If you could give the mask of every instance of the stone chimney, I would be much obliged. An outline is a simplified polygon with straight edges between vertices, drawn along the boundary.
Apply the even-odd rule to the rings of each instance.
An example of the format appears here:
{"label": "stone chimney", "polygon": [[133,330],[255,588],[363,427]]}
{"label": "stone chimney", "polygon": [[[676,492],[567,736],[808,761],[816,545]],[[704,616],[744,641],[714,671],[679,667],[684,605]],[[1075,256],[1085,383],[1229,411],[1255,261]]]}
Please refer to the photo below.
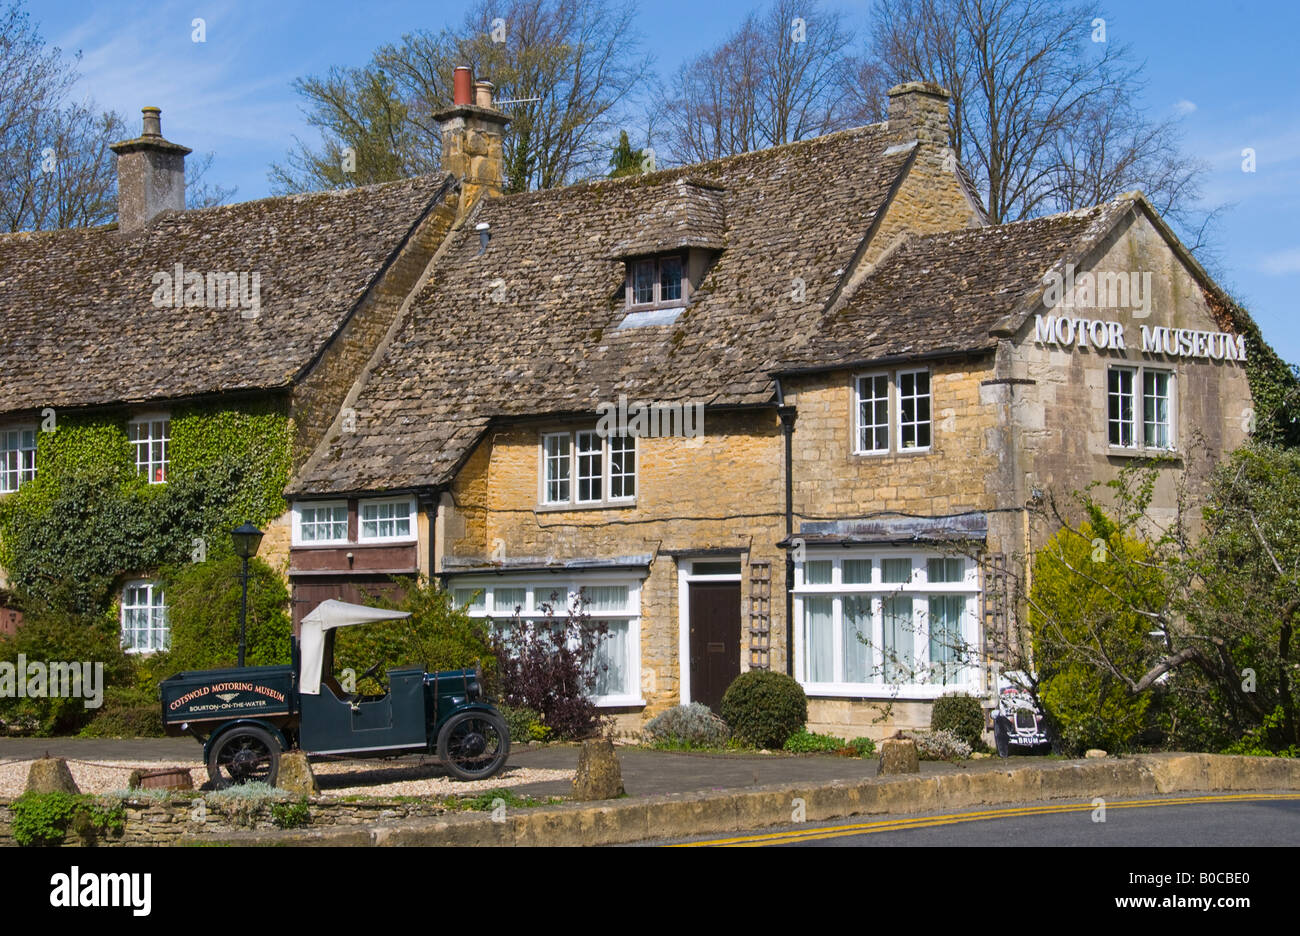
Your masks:
{"label": "stone chimney", "polygon": [[482,195],[497,196],[504,190],[504,131],[511,119],[493,106],[493,85],[485,80],[475,84],[469,67],[456,67],[453,83],[454,99],[452,106],[435,114],[434,118],[440,125],[443,171],[455,175],[462,183],[459,215],[464,217]]}
{"label": "stone chimney", "polygon": [[949,148],[951,141],[949,106],[950,95],[947,89],[935,83],[918,81],[896,85],[888,91],[888,128],[891,135],[901,142],[906,142],[914,139],[924,145],[928,144],[939,149]]}
{"label": "stone chimney", "polygon": [[110,148],[117,156],[118,216],[119,231],[128,232],[142,228],[159,213],[169,210],[185,210],[185,157],[193,150],[163,139],[161,131],[160,108],[144,106],[142,134],[136,138],[112,144]]}

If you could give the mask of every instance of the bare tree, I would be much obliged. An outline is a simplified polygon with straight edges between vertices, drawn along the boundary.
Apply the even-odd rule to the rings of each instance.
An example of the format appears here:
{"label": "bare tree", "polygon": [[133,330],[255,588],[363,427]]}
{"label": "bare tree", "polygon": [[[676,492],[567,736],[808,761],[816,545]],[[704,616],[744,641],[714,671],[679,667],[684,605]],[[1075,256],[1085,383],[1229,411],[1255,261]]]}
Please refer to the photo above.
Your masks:
{"label": "bare tree", "polygon": [[700,161],[808,138],[855,124],[862,111],[862,97],[845,93],[856,85],[852,76],[861,67],[851,54],[853,35],[840,14],[822,9],[819,4],[777,0],[764,12],[750,14],[723,43],[682,66],[674,80],[667,117],[670,157],[680,163]]}
{"label": "bare tree", "polygon": [[214,158],[214,153],[208,152],[201,155],[188,157],[186,169],[186,208],[191,209],[201,209],[225,204],[237,193],[237,187],[227,187],[207,180]]}
{"label": "bare tree", "polygon": [[[433,115],[451,103],[451,75],[457,65],[470,65],[477,76],[493,81],[498,99],[516,101],[504,107],[513,119],[505,138],[505,180],[510,191],[553,187],[602,173],[625,111],[649,75],[649,59],[640,53],[632,6],[597,0],[480,0],[457,30],[415,32],[379,49],[363,70],[333,70],[324,78],[303,78],[295,86],[309,104],[309,122],[321,130],[325,145],[317,151],[299,141],[286,166],[273,166],[272,182],[280,190],[299,190],[402,178],[436,169],[441,144]],[[346,174],[337,167],[349,147],[355,159],[356,171]]]}
{"label": "bare tree", "polygon": [[1053,0],[877,0],[872,52],[888,83],[920,79],[942,83],[953,94],[953,148],[983,194],[991,220],[997,223],[1090,205],[1138,187],[1182,228],[1195,230],[1194,206],[1203,165],[1180,154],[1175,122],[1149,120],[1135,105],[1141,71],[1126,46],[1109,41],[1101,8],[1092,2],[1068,4]]}

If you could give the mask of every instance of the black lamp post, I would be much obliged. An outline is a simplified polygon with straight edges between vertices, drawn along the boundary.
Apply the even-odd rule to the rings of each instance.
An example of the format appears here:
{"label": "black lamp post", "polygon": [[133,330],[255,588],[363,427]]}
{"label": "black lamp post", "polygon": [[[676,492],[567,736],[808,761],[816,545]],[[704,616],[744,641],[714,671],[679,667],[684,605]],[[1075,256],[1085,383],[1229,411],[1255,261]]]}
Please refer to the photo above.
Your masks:
{"label": "black lamp post", "polygon": [[240,638],[238,650],[238,666],[243,668],[245,660],[248,581],[248,569],[249,559],[257,553],[263,534],[255,525],[247,522],[231,531],[235,552],[242,560],[242,589],[240,619]]}

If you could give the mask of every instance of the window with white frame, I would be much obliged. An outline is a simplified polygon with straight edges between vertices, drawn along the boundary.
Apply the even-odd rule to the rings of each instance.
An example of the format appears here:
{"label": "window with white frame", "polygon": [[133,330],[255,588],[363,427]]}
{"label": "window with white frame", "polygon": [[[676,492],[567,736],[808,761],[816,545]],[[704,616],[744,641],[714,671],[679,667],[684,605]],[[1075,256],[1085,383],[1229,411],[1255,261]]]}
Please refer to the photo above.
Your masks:
{"label": "window with white frame", "polygon": [[294,543],[304,545],[316,545],[348,542],[348,509],[345,501],[334,502],[304,502],[295,505],[294,522]]}
{"label": "window with white frame", "polygon": [[0,430],[0,493],[9,493],[17,490],[21,484],[33,480],[36,475],[36,429],[32,427],[17,427]]}
{"label": "window with white frame", "polygon": [[930,448],[932,423],[931,416],[930,374],[925,370],[898,372],[899,425],[899,445],[902,450],[914,449],[921,450]]}
{"label": "window with white frame", "polygon": [[517,620],[534,623],[549,618],[564,618],[569,608],[584,609],[591,624],[604,623],[608,629],[601,639],[596,662],[593,698],[598,705],[608,707],[641,705],[639,640],[640,620],[640,581],[602,577],[588,577],[578,580],[558,581],[513,577],[483,581],[460,579],[451,588],[454,604],[473,616],[487,619],[496,633],[506,632]]}
{"label": "window with white frame", "polygon": [[1171,371],[1143,367],[1110,367],[1107,376],[1107,428],[1109,445],[1113,448],[1171,450],[1175,445],[1174,416],[1174,377]]}
{"label": "window with white frame", "polygon": [[148,581],[127,583],[122,592],[121,610],[122,646],[128,653],[151,653],[169,649],[170,633],[165,595],[161,584]]}
{"label": "window with white frame", "polygon": [[359,515],[358,536],[360,542],[407,540],[416,538],[414,498],[408,498],[367,500],[360,502],[358,510]]}
{"label": "window with white frame", "polygon": [[857,378],[857,451],[863,453],[886,452],[890,450],[889,425],[889,380],[886,374],[863,375]]}
{"label": "window with white frame", "polygon": [[543,503],[548,504],[569,503],[571,498],[570,489],[570,433],[555,433],[543,436],[543,488]]}
{"label": "window with white frame", "polygon": [[[854,454],[881,454],[893,451],[903,452],[926,451],[931,448],[933,427],[930,371],[922,370],[896,371],[892,380],[889,374],[881,373],[858,375],[854,381]],[[891,411],[894,422],[891,427]]]}
{"label": "window with white frame", "polygon": [[170,421],[166,416],[143,417],[128,424],[128,435],[133,451],[137,474],[147,478],[151,484],[166,483],[169,455]]}
{"label": "window with white frame", "polygon": [[541,459],[541,501],[543,505],[595,505],[633,501],[636,494],[636,438],[624,436],[603,437],[598,431],[584,430],[575,432],[549,433],[542,436]]}
{"label": "window with white frame", "polygon": [[931,698],[955,688],[977,689],[978,571],[974,563],[963,557],[892,550],[840,550],[822,553],[810,549],[804,562],[795,564],[796,673],[810,695],[872,695]]}

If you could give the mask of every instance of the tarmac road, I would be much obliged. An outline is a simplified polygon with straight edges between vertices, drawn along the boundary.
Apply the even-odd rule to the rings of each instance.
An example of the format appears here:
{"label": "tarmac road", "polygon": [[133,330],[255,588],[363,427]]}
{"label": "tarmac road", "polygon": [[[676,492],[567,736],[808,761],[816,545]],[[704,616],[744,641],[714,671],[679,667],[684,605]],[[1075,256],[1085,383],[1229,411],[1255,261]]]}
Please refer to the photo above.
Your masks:
{"label": "tarmac road", "polygon": [[1300,792],[1183,795],[1107,801],[1103,815],[1092,802],[1060,802],[1020,804],[922,816],[861,817],[824,824],[794,824],[776,829],[651,844],[739,847],[770,846],[942,846],[1102,846],[1295,846],[1300,844]]}

